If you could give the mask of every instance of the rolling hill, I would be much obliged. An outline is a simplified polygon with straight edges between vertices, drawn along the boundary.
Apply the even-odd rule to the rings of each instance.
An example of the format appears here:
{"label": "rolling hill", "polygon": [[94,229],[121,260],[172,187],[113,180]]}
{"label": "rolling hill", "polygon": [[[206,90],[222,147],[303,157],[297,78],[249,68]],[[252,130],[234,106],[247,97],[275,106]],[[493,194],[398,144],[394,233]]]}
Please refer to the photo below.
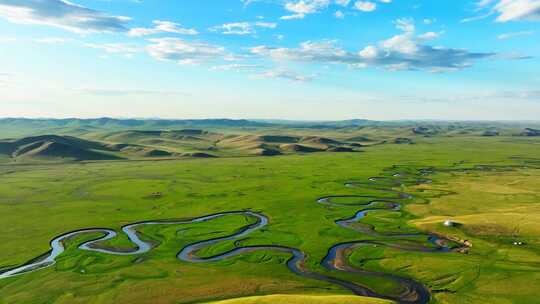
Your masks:
{"label": "rolling hill", "polygon": [[12,161],[65,160],[103,160],[126,159],[207,158],[245,156],[272,156],[292,154],[359,152],[374,145],[387,144],[409,144],[430,141],[435,138],[452,137],[517,137],[521,138],[539,136],[540,130],[531,127],[539,124],[533,123],[455,122],[416,122],[412,121],[390,122],[377,122],[358,120],[320,123],[302,123],[286,121],[259,121],[220,119],[190,120],[148,120],[103,118],[95,119],[28,119],[9,118],[0,120],[0,139],[8,134],[17,134],[8,139],[0,140],[0,162]]}
{"label": "rolling hill", "polygon": [[134,159],[155,158],[210,158],[232,156],[273,156],[285,154],[290,154],[324,152],[358,152],[361,144],[349,142],[341,142],[337,140],[324,137],[310,136],[276,135],[229,135],[198,129],[182,129],[178,130],[134,130],[93,133],[85,138],[63,135],[44,135],[0,140],[0,155],[5,159],[19,162],[32,161],[58,161],[63,160],[70,161]]}
{"label": "rolling hill", "polygon": [[239,136],[229,136],[217,142],[216,145],[222,149],[227,149],[241,153],[252,155],[275,155],[295,153],[310,153],[327,151],[330,152],[358,152],[359,150],[348,142],[343,142],[328,138],[316,136],[300,136],[278,135],[241,135]]}
{"label": "rolling hill", "polygon": [[17,139],[0,141],[0,154],[4,154],[13,159],[18,160],[27,160],[31,159],[50,160],[64,159],[79,160],[112,160],[121,158],[113,153],[115,150],[101,143],[89,141],[74,137],[69,136],[47,135],[42,136],[28,137]]}

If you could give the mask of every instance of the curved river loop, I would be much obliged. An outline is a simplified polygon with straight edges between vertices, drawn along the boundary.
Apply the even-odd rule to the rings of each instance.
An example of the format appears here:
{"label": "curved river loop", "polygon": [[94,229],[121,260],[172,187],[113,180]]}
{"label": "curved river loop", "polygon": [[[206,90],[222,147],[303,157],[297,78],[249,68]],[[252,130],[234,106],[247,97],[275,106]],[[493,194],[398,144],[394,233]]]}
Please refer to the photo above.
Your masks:
{"label": "curved river loop", "polygon": [[[71,238],[85,234],[102,233],[101,237],[79,244],[78,249],[112,255],[140,255],[153,249],[156,245],[141,239],[137,232],[138,228],[148,225],[176,225],[206,222],[218,218],[234,215],[242,215],[255,219],[254,223],[245,226],[236,232],[227,236],[210,239],[190,244],[181,249],[176,255],[179,260],[191,263],[203,263],[219,261],[250,252],[261,251],[272,251],[290,254],[287,266],[290,271],[305,278],[323,281],[340,286],[358,295],[390,300],[400,303],[428,303],[431,299],[430,289],[413,279],[382,272],[371,271],[354,267],[348,263],[348,258],[352,251],[363,246],[381,246],[406,251],[441,253],[466,251],[468,246],[438,235],[427,233],[379,233],[374,227],[367,225],[358,225],[368,214],[376,212],[400,212],[403,201],[413,199],[412,195],[395,190],[405,184],[419,184],[432,182],[424,177],[434,172],[429,169],[421,169],[413,173],[395,173],[387,177],[373,177],[364,182],[347,182],[344,186],[352,188],[364,188],[385,193],[385,197],[379,197],[364,195],[337,195],[320,198],[315,203],[333,208],[346,207],[357,207],[362,209],[349,218],[339,219],[334,222],[345,229],[351,229],[374,238],[376,240],[362,240],[336,244],[329,249],[320,265],[331,272],[342,272],[387,279],[398,283],[402,292],[398,295],[387,295],[378,293],[368,286],[309,270],[305,265],[307,255],[300,249],[276,245],[249,246],[237,247],[229,251],[208,257],[199,257],[197,254],[200,250],[221,242],[240,239],[268,225],[270,219],[262,213],[250,211],[228,211],[185,220],[162,220],[138,222],[122,227],[122,231],[134,245],[132,250],[119,250],[100,247],[100,243],[113,239],[119,235],[115,230],[104,228],[95,228],[73,231],[56,237],[50,243],[51,248],[49,252],[29,262],[11,269],[0,271],[0,280],[39,270],[54,265],[57,257],[65,251],[65,242]],[[426,245],[412,245],[410,241],[405,245],[400,241],[409,238],[424,238]],[[341,203],[345,199],[363,201],[362,203]]]}

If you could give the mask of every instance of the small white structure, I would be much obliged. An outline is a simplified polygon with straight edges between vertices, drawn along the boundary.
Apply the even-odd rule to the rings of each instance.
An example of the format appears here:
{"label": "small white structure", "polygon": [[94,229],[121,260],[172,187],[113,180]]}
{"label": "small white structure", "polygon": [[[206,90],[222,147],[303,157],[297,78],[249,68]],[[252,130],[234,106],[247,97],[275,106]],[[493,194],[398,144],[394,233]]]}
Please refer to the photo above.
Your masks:
{"label": "small white structure", "polygon": [[455,223],[451,220],[445,220],[444,222],[444,226],[449,227],[453,227]]}

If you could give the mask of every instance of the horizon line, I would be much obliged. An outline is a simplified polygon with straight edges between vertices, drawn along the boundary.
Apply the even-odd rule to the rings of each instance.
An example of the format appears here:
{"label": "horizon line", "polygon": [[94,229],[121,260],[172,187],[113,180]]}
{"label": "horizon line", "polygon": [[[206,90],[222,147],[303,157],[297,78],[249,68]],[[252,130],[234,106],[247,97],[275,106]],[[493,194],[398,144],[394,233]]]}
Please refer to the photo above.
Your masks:
{"label": "horizon line", "polygon": [[382,119],[356,118],[342,119],[315,119],[311,120],[301,119],[264,118],[242,118],[220,117],[196,118],[173,118],[151,117],[132,117],[110,116],[84,117],[41,117],[21,116],[17,117],[7,116],[0,116],[0,120],[16,119],[37,120],[97,120],[101,119],[122,120],[157,121],[161,120],[176,121],[186,121],[190,120],[194,121],[215,120],[247,121],[258,122],[291,122],[314,123],[340,122],[353,121],[389,122],[419,122],[423,121],[428,122],[506,122],[529,122],[540,123],[540,120],[508,119],[445,119],[415,118],[393,119],[386,120]]}

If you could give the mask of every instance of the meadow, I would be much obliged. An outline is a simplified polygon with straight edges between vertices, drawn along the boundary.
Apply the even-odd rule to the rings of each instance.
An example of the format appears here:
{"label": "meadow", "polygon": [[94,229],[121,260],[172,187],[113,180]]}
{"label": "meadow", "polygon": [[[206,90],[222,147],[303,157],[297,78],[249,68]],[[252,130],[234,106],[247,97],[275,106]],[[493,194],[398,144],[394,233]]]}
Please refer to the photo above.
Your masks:
{"label": "meadow", "polygon": [[[221,212],[250,210],[264,214],[270,219],[268,225],[240,239],[221,242],[203,249],[197,255],[212,256],[242,246],[280,245],[299,249],[306,254],[305,266],[308,270],[367,286],[381,294],[398,295],[404,291],[388,278],[328,270],[320,264],[334,244],[375,239],[371,236],[335,225],[337,220],[348,218],[365,207],[355,206],[357,199],[344,199],[345,206],[336,207],[317,204],[319,198],[327,196],[359,196],[383,197],[387,195],[375,187],[345,187],[348,182],[366,182],[371,177],[380,176],[411,181],[393,187],[414,197],[402,200],[400,212],[374,212],[362,219],[359,225],[369,225],[379,232],[430,232],[472,245],[466,252],[420,252],[375,245],[358,247],[345,255],[351,267],[396,275],[416,281],[430,289],[430,303],[534,303],[540,280],[540,231],[537,224],[540,214],[540,141],[535,137],[422,137],[413,145],[386,144],[373,146],[361,153],[322,153],[285,155],[272,157],[238,157],[207,159],[155,160],[124,160],[17,164],[6,162],[0,166],[0,209],[2,230],[0,246],[0,271],[20,265],[48,252],[50,239],[67,232],[92,227],[120,230],[123,225],[146,220],[185,219]],[[254,220],[241,215],[232,215],[206,222],[177,225],[144,227],[139,232],[142,238],[156,244],[153,250],[137,256],[116,256],[80,250],[76,245],[100,236],[89,234],[70,239],[66,244],[66,250],[51,267],[0,280],[0,303],[194,303],[221,301],[217,303],[262,303],[276,301],[292,303],[385,303],[377,299],[350,297],[351,292],[337,285],[296,275],[286,267],[290,254],[262,250],[245,253],[215,262],[193,263],[178,260],[175,255],[184,247],[194,242],[231,235]],[[132,245],[124,234],[102,245],[107,248],[128,249]],[[448,218],[457,224],[449,228],[442,224]],[[254,298],[274,294],[283,299]],[[432,183],[415,183],[418,178],[430,179]],[[430,171],[425,177],[419,173],[422,169]],[[414,238],[411,243],[426,242]]]}

